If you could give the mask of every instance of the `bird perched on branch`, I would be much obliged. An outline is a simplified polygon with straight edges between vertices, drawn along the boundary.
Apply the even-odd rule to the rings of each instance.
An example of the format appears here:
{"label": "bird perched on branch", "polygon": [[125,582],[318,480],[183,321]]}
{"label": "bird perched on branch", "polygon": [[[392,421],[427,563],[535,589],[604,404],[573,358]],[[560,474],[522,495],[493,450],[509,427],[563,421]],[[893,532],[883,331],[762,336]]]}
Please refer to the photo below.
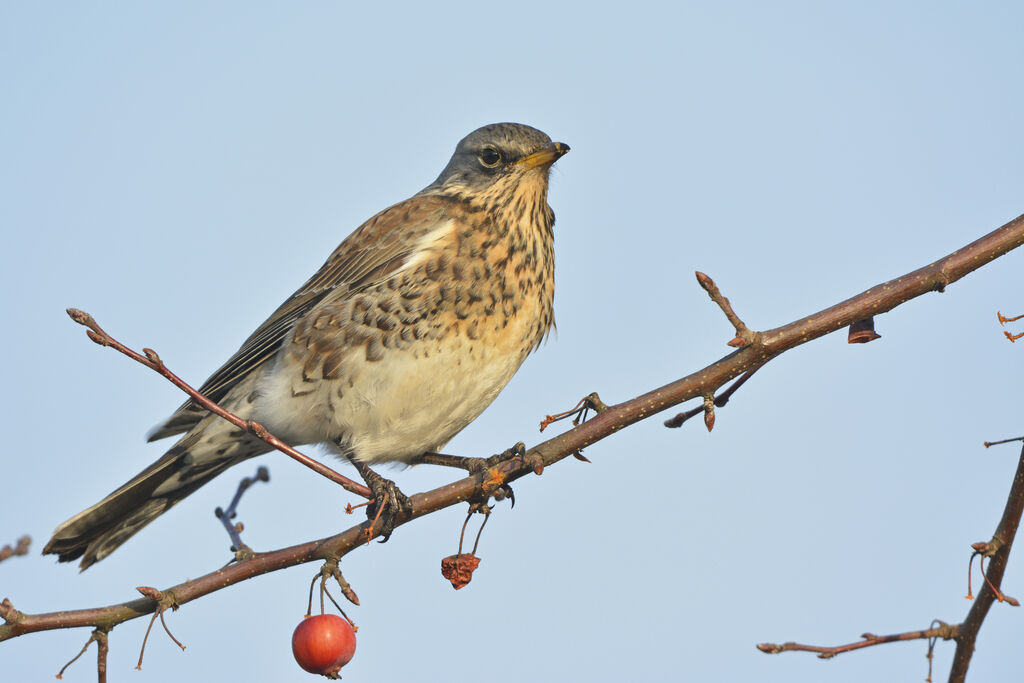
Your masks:
{"label": "bird perched on branch", "polygon": [[[356,464],[378,501],[385,500],[398,515],[409,503],[393,484],[373,472],[367,465],[391,461],[412,464],[423,454],[438,451],[495,399],[530,352],[540,345],[553,325],[553,213],[547,202],[549,169],[570,147],[525,124],[503,123],[482,127],[463,139],[439,177],[421,192],[376,214],[345,239],[310,280],[284,302],[203,385],[199,391],[241,417],[261,423],[272,433],[292,445],[321,443]],[[68,562],[81,557],[82,570],[102,559],[162,513],[232,465],[271,450],[267,444],[189,401],[150,434],[150,441],[183,434],[165,455],[103,500],[60,525],[43,551]]]}

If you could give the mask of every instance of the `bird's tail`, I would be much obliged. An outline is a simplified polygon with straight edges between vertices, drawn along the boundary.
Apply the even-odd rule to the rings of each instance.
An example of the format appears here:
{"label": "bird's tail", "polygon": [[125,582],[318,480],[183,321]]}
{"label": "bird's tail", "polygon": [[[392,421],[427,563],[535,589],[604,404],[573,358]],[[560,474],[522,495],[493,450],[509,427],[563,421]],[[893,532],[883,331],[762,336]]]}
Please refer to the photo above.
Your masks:
{"label": "bird's tail", "polygon": [[226,446],[210,451],[211,439],[204,438],[200,446],[197,432],[193,432],[183,438],[162,457],[101,501],[59,525],[43,550],[43,554],[56,554],[62,563],[81,558],[80,568],[84,570],[107,556],[153,520],[231,466],[268,450],[262,443],[238,438]]}

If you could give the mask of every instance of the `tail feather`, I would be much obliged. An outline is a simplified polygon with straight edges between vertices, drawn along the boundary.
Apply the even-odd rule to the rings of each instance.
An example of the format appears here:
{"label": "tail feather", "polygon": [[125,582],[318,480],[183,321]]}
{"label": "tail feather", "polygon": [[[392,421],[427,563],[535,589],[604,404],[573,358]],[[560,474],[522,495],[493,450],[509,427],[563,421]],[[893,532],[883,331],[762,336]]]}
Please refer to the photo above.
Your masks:
{"label": "tail feather", "polygon": [[223,457],[198,464],[186,448],[177,445],[158,460],[101,501],[61,524],[43,550],[43,554],[56,554],[60,562],[69,562],[81,557],[80,567],[83,571],[93,564],[103,559],[145,526],[206,483],[228,468],[254,454],[250,453],[242,457]]}

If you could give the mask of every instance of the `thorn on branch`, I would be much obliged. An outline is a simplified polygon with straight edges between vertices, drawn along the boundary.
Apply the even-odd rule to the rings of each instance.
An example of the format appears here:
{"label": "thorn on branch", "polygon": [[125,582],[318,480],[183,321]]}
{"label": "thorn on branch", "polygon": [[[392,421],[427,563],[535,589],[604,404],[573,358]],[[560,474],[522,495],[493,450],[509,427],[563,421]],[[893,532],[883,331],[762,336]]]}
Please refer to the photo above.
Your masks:
{"label": "thorn on branch", "polygon": [[863,344],[881,338],[881,335],[877,334],[874,328],[874,320],[872,316],[853,323],[849,326],[848,341],[849,344]]}
{"label": "thorn on branch", "polygon": [[699,285],[707,292],[709,296],[720,308],[734,328],[736,336],[726,344],[737,348],[752,344],[757,341],[757,334],[750,330],[734,311],[729,301],[721,292],[711,277],[697,270],[695,274]]}

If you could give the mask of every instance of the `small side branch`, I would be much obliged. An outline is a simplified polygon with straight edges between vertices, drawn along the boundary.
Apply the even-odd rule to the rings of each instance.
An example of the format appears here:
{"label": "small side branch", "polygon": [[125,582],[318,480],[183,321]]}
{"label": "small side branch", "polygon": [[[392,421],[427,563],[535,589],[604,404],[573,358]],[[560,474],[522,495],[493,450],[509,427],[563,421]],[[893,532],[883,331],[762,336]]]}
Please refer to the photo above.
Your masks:
{"label": "small side branch", "polygon": [[830,658],[842,653],[886,643],[925,639],[929,640],[929,663],[933,644],[939,639],[957,641],[957,646],[949,677],[949,683],[964,683],[979,630],[992,604],[997,601],[1017,605],[1017,600],[1003,594],[1000,587],[1009,555],[1024,508],[1024,446],[1022,448],[1017,469],[1000,522],[991,541],[972,544],[972,557],[979,555],[990,560],[987,572],[982,568],[985,582],[965,620],[961,624],[952,625],[936,620],[930,629],[882,636],[867,633],[862,636],[864,640],[840,646],[818,646],[789,642],[781,644],[765,643],[756,646],[763,652],[773,654],[789,651],[816,652],[820,658]]}
{"label": "small side branch", "polygon": [[965,680],[979,631],[993,603],[998,599],[1005,600],[1001,592],[1001,584],[1010,552],[1024,509],[1024,447],[1022,447],[1018,465],[1003,514],[991,541],[987,542],[982,553],[990,559],[985,576],[986,580],[961,627],[957,639],[957,646],[949,678],[950,683],[961,683]]}
{"label": "small side branch", "polygon": [[301,453],[271,434],[259,423],[243,419],[227,410],[203,395],[167,368],[156,352],[144,347],[142,355],[119,342],[103,330],[91,315],[75,308],[68,308],[67,313],[73,320],[89,329],[88,336],[94,342],[102,346],[108,346],[159,373],[188,395],[201,406],[258,438],[297,461],[355,494],[369,499],[373,496],[368,488],[340,474],[319,462]]}
{"label": "small side branch", "polygon": [[[713,403],[714,407],[724,407],[728,402],[733,394],[758,370],[760,365],[746,372],[741,376],[727,389],[714,398]],[[686,421],[695,416],[702,413],[709,414],[709,409],[706,401],[705,404],[687,411],[680,413],[664,422],[664,426],[670,428],[677,428],[682,426]],[[713,418],[710,424],[714,425]]]}
{"label": "small side branch", "polygon": [[226,510],[219,507],[215,509],[215,514],[224,526],[232,542],[232,550],[235,554],[235,561],[246,559],[255,555],[254,551],[241,540],[240,534],[243,528],[241,523],[232,523],[236,515],[236,509],[244,492],[252,485],[260,481],[269,482],[269,470],[265,467],[260,465],[255,476],[243,478],[240,483],[234,497]]}
{"label": "small side branch", "polygon": [[[1005,323],[1017,321],[1024,318],[1024,314],[1013,317],[1008,317],[1004,316],[999,312],[997,310],[997,316],[1001,325],[1005,325]],[[1024,332],[1013,334],[1008,331],[1004,331],[1004,335],[1012,342],[1024,337]]]}
{"label": "small side branch", "polygon": [[10,545],[4,545],[0,550],[0,562],[8,559],[13,556],[23,556],[28,554],[29,549],[31,542],[31,536],[25,535],[18,539],[13,547]]}
{"label": "small side branch", "polygon": [[800,651],[816,653],[819,658],[828,659],[843,653],[887,643],[915,640],[927,640],[936,639],[949,640],[957,637],[960,625],[952,625],[937,621],[938,626],[927,629],[881,636],[870,633],[865,633],[861,635],[862,640],[838,646],[819,646],[788,642],[782,644],[768,643],[757,644],[758,649],[767,654],[777,654],[789,651]]}
{"label": "small side branch", "polygon": [[145,647],[155,620],[159,616],[163,628],[168,636],[183,652],[186,648],[170,631],[164,617],[164,612],[168,609],[177,610],[180,605],[172,591],[160,591],[154,588],[146,586],[136,588],[145,597],[155,601],[156,607],[145,634],[140,650],[140,654],[136,669],[141,671]]}
{"label": "small side branch", "polygon": [[599,414],[608,408],[601,400],[597,392],[592,392],[583,398],[572,408],[566,411],[550,415],[546,415],[545,419],[541,421],[539,431],[543,432],[551,424],[571,417],[573,426],[576,427],[586,421],[589,411],[593,410],[595,413]]}
{"label": "small side branch", "polygon": [[[514,457],[494,466],[484,482],[478,474],[411,496],[412,512],[403,523],[454,505],[478,499],[496,484],[513,482],[536,470],[529,465],[535,461],[547,467],[629,426],[696,397],[704,396],[786,351],[843,328],[870,315],[879,315],[925,293],[947,286],[1024,243],[1024,216],[1019,217],[981,238],[924,267],[856,295],[840,303],[787,324],[760,333],[760,342],[737,350],[704,368],[618,404],[610,405],[582,425],[533,446],[524,457]],[[365,543],[368,521],[328,538],[318,539],[258,555],[172,587],[176,603],[183,604],[257,576],[308,562],[343,556]],[[152,613],[160,604],[151,598],[138,598],[120,604],[40,614],[17,612],[8,600],[0,601],[0,641],[46,630],[91,626],[108,627]]]}
{"label": "small side branch", "polygon": [[750,330],[734,311],[728,299],[721,292],[713,280],[707,275],[697,270],[695,274],[699,284],[706,291],[710,297],[720,308],[734,328],[737,335],[727,345],[734,347],[743,347],[754,343],[757,339],[757,333]]}
{"label": "small side branch", "polygon": [[89,638],[78,654],[64,665],[56,675],[57,680],[62,679],[63,673],[86,652],[90,644],[95,641],[98,645],[97,660],[97,674],[99,683],[106,683],[107,657],[109,651],[108,634],[108,629],[98,627],[91,634]]}

